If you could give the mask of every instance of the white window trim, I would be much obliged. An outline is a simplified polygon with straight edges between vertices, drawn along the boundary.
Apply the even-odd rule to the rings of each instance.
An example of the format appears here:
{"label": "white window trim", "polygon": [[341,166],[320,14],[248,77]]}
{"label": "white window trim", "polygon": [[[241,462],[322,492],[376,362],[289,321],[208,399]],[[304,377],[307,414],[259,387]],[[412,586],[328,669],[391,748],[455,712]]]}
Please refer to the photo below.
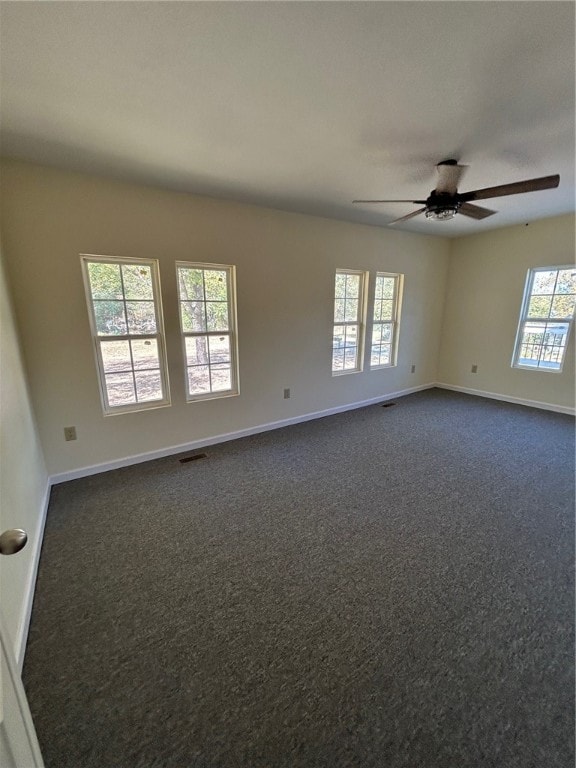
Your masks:
{"label": "white window trim", "polygon": [[511,366],[516,369],[526,371],[558,374],[562,372],[566,354],[564,354],[559,369],[523,365],[518,362],[519,359],[524,326],[527,322],[540,323],[544,324],[548,322],[557,323],[568,323],[568,331],[566,337],[566,346],[565,351],[567,350],[574,321],[574,317],[566,318],[552,318],[540,320],[529,320],[527,314],[532,292],[533,285],[536,273],[541,272],[567,270],[576,270],[576,265],[553,265],[549,266],[530,268],[527,273],[523,298],[515,341]]}
{"label": "white window trim", "polygon": [[[167,365],[166,348],[161,295],[159,267],[158,260],[153,259],[107,256],[91,254],[81,254],[80,258],[87,303],[88,313],[100,393],[104,416],[119,415],[132,412],[137,412],[170,406],[171,404]],[[96,326],[96,318],[87,265],[94,262],[114,264],[118,265],[127,264],[150,266],[157,334],[133,334],[103,336],[99,335]],[[101,342],[129,340],[135,338],[139,340],[153,339],[157,342],[162,390],[165,396],[160,400],[116,406],[109,404],[105,378],[104,365],[100,346]]]}
{"label": "white window trim", "polygon": [[[200,262],[176,261],[176,285],[178,305],[178,314],[180,327],[182,354],[184,365],[184,379],[186,402],[194,402],[232,397],[240,395],[238,360],[237,310],[236,301],[236,267],[232,265]],[[228,314],[230,322],[230,328],[227,332],[230,337],[230,346],[231,388],[223,391],[203,393],[192,395],[189,391],[188,370],[186,348],[186,337],[222,335],[222,332],[194,332],[184,331],[182,324],[182,314],[180,308],[181,298],[178,271],[179,267],[191,269],[206,269],[226,271],[228,275]]]}
{"label": "white window trim", "polygon": [[[359,373],[363,371],[365,352],[366,318],[367,312],[367,291],[369,276],[369,271],[342,268],[336,268],[334,275],[334,281],[333,285],[335,289],[335,278],[337,274],[345,274],[358,275],[360,278],[360,287],[358,299],[358,313],[356,321],[336,321],[334,316],[335,301],[336,297],[333,293],[332,310],[332,338],[334,337],[334,326],[358,326],[358,336],[357,355],[356,360],[357,364],[355,368],[344,370],[334,370],[332,367],[332,376],[336,377],[346,375]],[[333,363],[333,357],[331,354],[331,367]]]}
{"label": "white window trim", "polygon": [[[400,322],[403,293],[404,275],[401,273],[392,273],[377,271],[375,275],[374,284],[374,289],[372,297],[372,313],[371,324],[369,329],[370,337],[367,347],[368,360],[371,361],[372,337],[372,332],[375,325],[388,324],[392,324],[391,362],[386,364],[382,364],[371,366],[370,361],[368,366],[370,371],[375,371],[395,367],[397,366],[398,352],[398,343],[400,328]],[[376,281],[378,277],[382,277],[395,278],[395,289],[394,289],[392,321],[375,321],[374,316],[376,297]]]}

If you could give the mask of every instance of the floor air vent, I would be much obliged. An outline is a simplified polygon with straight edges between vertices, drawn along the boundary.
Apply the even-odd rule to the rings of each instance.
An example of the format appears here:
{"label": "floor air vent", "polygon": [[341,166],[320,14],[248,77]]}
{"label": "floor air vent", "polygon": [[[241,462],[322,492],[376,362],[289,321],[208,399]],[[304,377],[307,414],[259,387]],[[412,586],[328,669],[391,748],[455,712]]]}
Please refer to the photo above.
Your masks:
{"label": "floor air vent", "polygon": [[200,459],[206,458],[207,457],[207,453],[201,453],[193,455],[180,459],[180,463],[186,463]]}

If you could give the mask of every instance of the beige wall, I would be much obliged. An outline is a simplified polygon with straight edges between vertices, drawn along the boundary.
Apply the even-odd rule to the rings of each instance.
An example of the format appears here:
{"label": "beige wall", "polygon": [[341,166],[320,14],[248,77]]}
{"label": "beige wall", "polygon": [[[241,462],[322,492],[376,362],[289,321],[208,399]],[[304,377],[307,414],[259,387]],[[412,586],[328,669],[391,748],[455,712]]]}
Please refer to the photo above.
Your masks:
{"label": "beige wall", "polygon": [[[437,379],[447,384],[531,401],[574,408],[575,366],[574,346],[575,334],[571,335],[562,373],[536,370],[522,370],[510,367],[527,273],[530,268],[539,266],[566,265],[574,263],[575,247],[575,221],[572,215],[540,220],[526,225],[494,230],[486,233],[453,240]],[[479,366],[476,374],[471,373],[472,364]]]}
{"label": "beige wall", "polygon": [[[4,163],[2,207],[7,264],[41,439],[50,475],[65,472],[357,402],[435,381],[449,247],[447,240],[225,202],[69,173],[17,162]],[[100,403],[79,259],[80,253],[159,258],[173,406],[151,411],[104,417]],[[227,263],[237,266],[240,379],[241,395],[231,398],[186,404],[176,299],[175,260]],[[405,275],[399,358],[397,368],[337,377],[330,375],[333,274],[337,267],[400,272]],[[63,426],[77,427],[78,441],[64,443]],[[282,399],[285,386],[292,390],[291,400]]]}
{"label": "beige wall", "polygon": [[48,478],[37,434],[24,371],[0,254],[0,505],[0,532],[10,528],[24,528],[29,534],[29,543],[19,554],[0,557],[0,603],[4,620],[17,657],[21,661],[22,644],[27,630],[27,600],[31,593],[37,549],[40,545],[40,529],[45,498],[48,488]]}

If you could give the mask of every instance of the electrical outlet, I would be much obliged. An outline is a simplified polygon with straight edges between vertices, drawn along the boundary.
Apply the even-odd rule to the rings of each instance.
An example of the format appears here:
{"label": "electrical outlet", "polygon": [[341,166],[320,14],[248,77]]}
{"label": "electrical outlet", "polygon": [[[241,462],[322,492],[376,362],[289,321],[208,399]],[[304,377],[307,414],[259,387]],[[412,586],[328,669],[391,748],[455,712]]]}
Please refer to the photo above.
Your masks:
{"label": "electrical outlet", "polygon": [[417,366],[413,365],[411,367],[411,373],[415,373],[416,367]]}
{"label": "electrical outlet", "polygon": [[473,364],[471,368],[471,372],[475,374],[478,370],[478,366],[475,364]]}
{"label": "electrical outlet", "polygon": [[290,399],[291,395],[290,390],[290,388],[285,388],[284,391],[284,399]]}
{"label": "electrical outlet", "polygon": [[76,427],[75,426],[71,426],[69,427],[65,427],[64,430],[64,435],[65,441],[73,441],[77,439]]}

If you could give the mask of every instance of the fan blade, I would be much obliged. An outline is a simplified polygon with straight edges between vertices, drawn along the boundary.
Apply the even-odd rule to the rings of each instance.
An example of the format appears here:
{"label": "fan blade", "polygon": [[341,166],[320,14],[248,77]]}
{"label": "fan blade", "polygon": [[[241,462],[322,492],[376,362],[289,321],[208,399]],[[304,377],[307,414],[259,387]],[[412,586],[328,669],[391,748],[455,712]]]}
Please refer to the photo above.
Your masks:
{"label": "fan blade", "polygon": [[411,200],[353,200],[352,203],[407,203],[423,205],[427,202],[424,200],[415,200],[417,201]]}
{"label": "fan blade", "polygon": [[463,214],[474,219],[480,220],[495,214],[495,211],[468,203],[463,203],[460,207],[458,213]]}
{"label": "fan blade", "polygon": [[458,194],[458,199],[464,202],[517,194],[553,188],[558,187],[560,176],[557,174],[549,176],[503,185],[473,191],[461,194]]}
{"label": "fan blade", "polygon": [[438,180],[435,191],[436,193],[449,194],[454,195],[457,191],[458,184],[465,171],[467,170],[468,166],[458,165],[456,161],[446,161],[437,165],[436,168],[438,175]]}
{"label": "fan blade", "polygon": [[389,222],[389,225],[393,225],[400,222],[410,219],[422,213],[426,210],[425,206],[424,208],[419,209],[414,212],[392,221],[393,222]]}

